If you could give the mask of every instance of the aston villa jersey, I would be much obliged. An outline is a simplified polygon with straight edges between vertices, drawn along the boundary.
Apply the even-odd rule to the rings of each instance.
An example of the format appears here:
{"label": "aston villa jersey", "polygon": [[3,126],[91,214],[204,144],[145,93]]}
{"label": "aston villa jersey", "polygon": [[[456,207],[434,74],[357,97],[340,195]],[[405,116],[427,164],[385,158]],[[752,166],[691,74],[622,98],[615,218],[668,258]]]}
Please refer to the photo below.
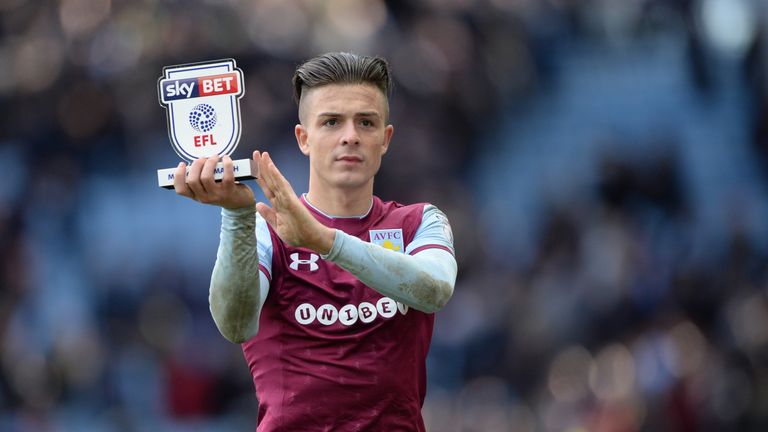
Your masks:
{"label": "aston villa jersey", "polygon": [[[254,382],[259,403],[257,431],[425,431],[421,413],[426,387],[425,361],[433,330],[434,315],[421,312],[393,300],[366,286],[350,273],[308,249],[289,247],[257,215],[257,235],[260,271],[270,279],[270,288],[261,313],[258,334],[242,345]],[[398,252],[413,254],[427,248],[441,248],[453,253],[452,237],[443,214],[429,204],[403,205],[374,197],[372,207],[364,217],[332,218],[315,209],[302,197],[302,201],[317,220],[327,226]]]}

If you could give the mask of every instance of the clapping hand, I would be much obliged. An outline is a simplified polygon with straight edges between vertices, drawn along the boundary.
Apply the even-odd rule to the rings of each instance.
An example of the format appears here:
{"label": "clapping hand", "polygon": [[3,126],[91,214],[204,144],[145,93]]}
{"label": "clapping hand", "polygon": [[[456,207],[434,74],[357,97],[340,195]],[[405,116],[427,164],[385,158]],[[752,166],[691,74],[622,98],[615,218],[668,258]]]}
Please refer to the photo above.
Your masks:
{"label": "clapping hand", "polygon": [[290,184],[276,167],[269,154],[256,151],[252,157],[259,163],[259,174],[257,182],[272,207],[260,202],[256,204],[257,210],[284,242],[291,246],[308,248],[326,255],[331,249],[335,236],[335,230],[326,227],[316,220],[298,198]]}

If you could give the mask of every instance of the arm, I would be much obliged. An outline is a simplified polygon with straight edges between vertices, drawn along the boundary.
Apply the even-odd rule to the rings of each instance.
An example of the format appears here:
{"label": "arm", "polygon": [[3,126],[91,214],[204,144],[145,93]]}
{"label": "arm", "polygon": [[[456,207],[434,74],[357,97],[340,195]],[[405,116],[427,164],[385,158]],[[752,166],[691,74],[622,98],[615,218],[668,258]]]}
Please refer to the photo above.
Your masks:
{"label": "arm", "polygon": [[[269,280],[258,271],[257,240],[254,230],[256,225],[253,193],[248,186],[235,182],[232,160],[226,155],[223,159],[224,174],[221,183],[214,182],[214,170],[219,157],[197,159],[190,167],[188,175],[185,175],[186,164],[180,163],[175,173],[174,187],[177,193],[198,202],[215,205],[222,207],[222,221],[219,247],[210,285],[209,302],[212,316],[221,334],[230,341],[240,343],[256,334],[258,327],[258,320],[269,286]],[[254,152],[254,161],[259,157],[259,152]],[[269,234],[265,238],[269,243]]]}
{"label": "arm", "polygon": [[[268,268],[271,263],[271,245],[268,232],[261,218],[257,235],[254,231],[257,225],[254,206],[240,209],[222,209],[222,221],[219,246],[210,284],[209,297],[210,312],[220,333],[228,340],[234,343],[242,343],[257,334],[259,317],[269,289],[269,280],[259,269],[259,261],[262,256]],[[257,246],[257,237],[266,237],[266,243],[263,239]]]}
{"label": "arm", "polygon": [[[337,230],[333,245],[327,256],[323,256],[351,273],[364,283],[382,294],[408,305],[418,310],[429,313],[437,311],[445,305],[452,295],[457,274],[457,264],[451,252],[440,248],[429,248],[412,255],[397,252],[363,241],[358,238]],[[452,237],[447,219],[435,206],[426,206],[422,223],[409,249],[416,250],[412,245],[437,245],[452,251]]]}

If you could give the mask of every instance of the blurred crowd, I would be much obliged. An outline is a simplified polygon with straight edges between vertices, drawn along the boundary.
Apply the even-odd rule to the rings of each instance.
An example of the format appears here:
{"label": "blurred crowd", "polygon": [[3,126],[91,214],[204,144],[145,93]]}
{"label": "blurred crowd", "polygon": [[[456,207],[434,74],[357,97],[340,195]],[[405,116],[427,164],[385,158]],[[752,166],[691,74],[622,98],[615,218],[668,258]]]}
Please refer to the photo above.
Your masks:
{"label": "blurred crowd", "polygon": [[295,146],[292,127],[298,121],[289,81],[296,64],[323,51],[349,51],[382,55],[390,61],[397,82],[390,102],[396,134],[374,188],[380,198],[404,202],[431,201],[446,212],[453,225],[460,271],[453,300],[438,315],[428,363],[429,387],[424,412],[429,431],[768,431],[768,11],[762,0],[365,0],[199,0],[70,0],[48,1],[0,0],[0,158],[6,171],[0,184],[0,430],[254,430],[257,402],[240,348],[222,339],[208,314],[207,290],[218,242],[219,212],[157,187],[155,170],[176,166],[156,88],[163,66],[232,56],[244,73],[243,134],[234,157],[247,157],[253,149],[268,150],[299,193],[306,188],[308,163]]}

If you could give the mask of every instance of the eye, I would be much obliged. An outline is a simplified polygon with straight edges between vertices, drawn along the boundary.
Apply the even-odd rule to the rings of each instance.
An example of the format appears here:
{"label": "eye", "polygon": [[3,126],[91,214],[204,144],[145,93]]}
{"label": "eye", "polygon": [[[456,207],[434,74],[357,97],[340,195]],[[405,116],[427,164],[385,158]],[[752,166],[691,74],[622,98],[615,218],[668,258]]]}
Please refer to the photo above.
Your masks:
{"label": "eye", "polygon": [[361,123],[362,126],[366,127],[370,127],[374,126],[374,124],[371,120],[367,119],[362,119],[360,123]]}
{"label": "eye", "polygon": [[324,122],[323,123],[324,126],[332,126],[330,127],[337,125],[338,123],[337,119],[333,118],[332,118],[330,119],[329,119]]}

